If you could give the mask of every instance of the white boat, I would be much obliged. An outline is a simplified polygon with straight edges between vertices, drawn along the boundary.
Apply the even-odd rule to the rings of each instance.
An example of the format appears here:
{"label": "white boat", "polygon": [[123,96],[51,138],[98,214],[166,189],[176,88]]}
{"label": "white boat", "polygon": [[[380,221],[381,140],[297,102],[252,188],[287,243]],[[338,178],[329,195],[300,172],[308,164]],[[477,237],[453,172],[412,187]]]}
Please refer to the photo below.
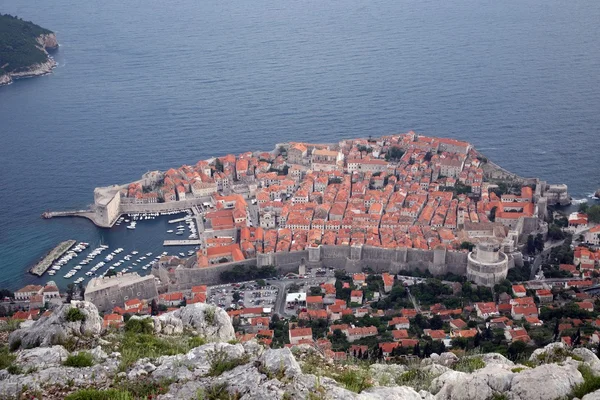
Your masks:
{"label": "white boat", "polygon": [[181,252],[178,254],[182,257],[185,257],[185,254],[182,252]]}
{"label": "white boat", "polygon": [[130,254],[135,255],[139,253],[140,252],[136,251],[132,251],[132,253]]}
{"label": "white boat", "polygon": [[178,235],[182,235],[183,233],[183,231],[179,231],[174,234]]}
{"label": "white boat", "polygon": [[175,231],[171,230],[168,230],[167,233],[172,233]]}
{"label": "white boat", "polygon": [[146,253],[147,258],[148,257],[152,255],[152,252],[148,252],[150,253]]}

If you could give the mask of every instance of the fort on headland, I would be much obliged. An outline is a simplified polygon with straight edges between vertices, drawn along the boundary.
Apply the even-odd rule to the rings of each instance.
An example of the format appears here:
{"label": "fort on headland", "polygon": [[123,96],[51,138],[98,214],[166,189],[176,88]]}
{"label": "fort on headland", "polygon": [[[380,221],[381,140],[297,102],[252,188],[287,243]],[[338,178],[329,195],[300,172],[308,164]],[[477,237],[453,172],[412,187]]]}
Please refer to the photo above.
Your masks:
{"label": "fort on headland", "polygon": [[331,144],[318,144],[294,142],[279,144],[271,152],[254,152],[216,157],[165,171],[150,171],[136,182],[94,189],[94,204],[90,209],[73,213],[89,218],[100,227],[111,227],[121,214],[194,210],[199,226],[201,247],[193,258],[181,260],[170,256],[155,265],[153,272],[166,287],[183,288],[199,283],[218,283],[220,273],[238,266],[275,266],[283,271],[297,271],[300,265],[344,268],[351,272],[368,267],[378,271],[395,272],[408,269],[426,269],[435,274],[453,273],[464,274],[477,283],[489,286],[503,279],[510,267],[522,264],[519,248],[530,234],[546,235],[548,206],[570,204],[566,185],[552,185],[535,178],[523,178],[504,169],[489,160],[469,143],[452,139],[428,137],[409,132],[375,138],[350,139]]}

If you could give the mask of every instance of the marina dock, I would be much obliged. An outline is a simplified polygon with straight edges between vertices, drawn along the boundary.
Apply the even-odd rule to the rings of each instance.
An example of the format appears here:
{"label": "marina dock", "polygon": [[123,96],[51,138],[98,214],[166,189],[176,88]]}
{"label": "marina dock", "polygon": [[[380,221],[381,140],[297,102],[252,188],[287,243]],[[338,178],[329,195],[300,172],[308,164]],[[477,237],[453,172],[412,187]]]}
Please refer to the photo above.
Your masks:
{"label": "marina dock", "polygon": [[170,224],[181,222],[185,221],[185,220],[189,219],[189,216],[186,216],[186,217],[170,220],[167,222]]}
{"label": "marina dock", "polygon": [[52,264],[56,260],[68,251],[76,242],[76,240],[68,240],[60,243],[53,249],[41,260],[33,267],[28,271],[33,274],[38,276],[42,276]]}
{"label": "marina dock", "polygon": [[179,246],[196,245],[196,246],[201,244],[201,242],[198,238],[193,240],[165,240],[163,244],[165,246]]}

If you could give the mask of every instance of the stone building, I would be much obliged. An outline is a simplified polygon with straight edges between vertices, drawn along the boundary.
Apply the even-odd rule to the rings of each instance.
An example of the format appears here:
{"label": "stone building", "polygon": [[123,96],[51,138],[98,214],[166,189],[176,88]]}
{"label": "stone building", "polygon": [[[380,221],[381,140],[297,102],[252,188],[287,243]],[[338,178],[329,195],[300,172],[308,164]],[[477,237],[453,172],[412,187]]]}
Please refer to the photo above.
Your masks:
{"label": "stone building", "polygon": [[102,227],[110,227],[118,217],[120,214],[120,201],[121,203],[120,187],[116,185],[111,186],[95,188],[94,193],[94,206],[96,223]]}
{"label": "stone building", "polygon": [[110,277],[100,277],[91,279],[88,284],[85,291],[85,300],[94,303],[100,312],[106,312],[111,311],[115,306],[124,307],[126,301],[133,299],[151,300],[158,297],[158,293],[154,275],[141,276],[136,273],[130,273],[126,274],[120,274]]}
{"label": "stone building", "polygon": [[474,282],[479,285],[483,285],[489,287],[493,286],[506,278],[508,271],[508,256],[499,250],[501,245],[491,242],[478,243],[474,251],[468,254],[467,271],[467,279]]}

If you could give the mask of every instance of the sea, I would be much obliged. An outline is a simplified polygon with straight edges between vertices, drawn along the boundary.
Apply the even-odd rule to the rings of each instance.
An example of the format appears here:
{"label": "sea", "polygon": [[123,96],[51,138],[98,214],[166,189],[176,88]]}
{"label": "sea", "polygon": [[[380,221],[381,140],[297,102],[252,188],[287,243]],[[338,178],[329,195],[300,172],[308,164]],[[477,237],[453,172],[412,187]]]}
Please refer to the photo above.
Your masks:
{"label": "sea", "polygon": [[[213,156],[255,150],[269,150],[284,141],[335,142],[343,138],[377,136],[413,130],[422,134],[467,140],[500,165],[520,175],[568,185],[574,200],[583,201],[600,187],[600,5],[597,0],[308,0],[256,1],[175,0],[171,1],[57,0],[50,2],[0,0],[0,10],[55,31],[61,48],[53,55],[59,64],[52,75],[21,80],[0,89],[0,288],[16,289],[28,283],[45,283],[50,277],[35,278],[26,271],[61,240],[71,239],[126,249],[122,254],[187,250],[163,248],[169,217],[139,222],[136,230],[127,230],[124,224],[109,230],[97,228],[85,219],[70,218],[40,219],[45,210],[79,209],[93,203],[93,187],[133,181],[147,171],[180,166]],[[65,281],[65,267],[53,279],[63,288],[86,270]]]}

